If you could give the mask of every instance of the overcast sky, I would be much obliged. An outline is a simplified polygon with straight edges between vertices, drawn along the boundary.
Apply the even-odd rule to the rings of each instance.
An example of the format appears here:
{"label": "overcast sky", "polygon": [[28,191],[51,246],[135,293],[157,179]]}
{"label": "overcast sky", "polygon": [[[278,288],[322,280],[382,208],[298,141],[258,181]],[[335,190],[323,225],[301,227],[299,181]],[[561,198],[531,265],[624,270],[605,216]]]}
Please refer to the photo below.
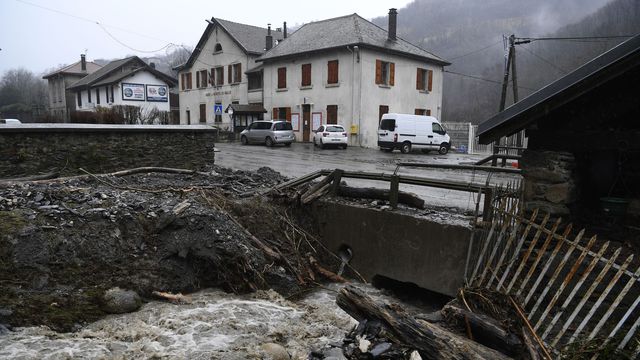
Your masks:
{"label": "overcast sky", "polygon": [[24,67],[38,74],[62,64],[69,64],[79,60],[80,54],[86,52],[89,60],[103,58],[121,58],[129,55],[154,56],[149,51],[157,50],[171,43],[195,46],[206,26],[205,19],[212,17],[263,27],[270,22],[273,28],[282,26],[283,21],[287,21],[288,26],[350,14],[355,12],[367,19],[387,14],[389,8],[394,7],[400,9],[408,4],[410,0],[361,0],[355,1],[333,0],[312,1],[296,0],[275,1],[245,0],[222,1],[202,0],[82,0],[0,0],[0,75],[10,68]]}

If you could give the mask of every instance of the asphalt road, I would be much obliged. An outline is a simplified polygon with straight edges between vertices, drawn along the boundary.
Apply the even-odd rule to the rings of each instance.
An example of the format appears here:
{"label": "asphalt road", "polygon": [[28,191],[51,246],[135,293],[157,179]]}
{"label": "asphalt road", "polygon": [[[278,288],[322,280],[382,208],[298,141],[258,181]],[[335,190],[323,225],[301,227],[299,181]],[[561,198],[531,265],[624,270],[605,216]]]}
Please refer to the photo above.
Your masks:
{"label": "asphalt road", "polygon": [[[409,162],[451,164],[472,163],[487,156],[461,154],[452,152],[446,155],[440,155],[434,152],[426,154],[415,151],[409,154],[403,154],[398,151],[388,153],[375,149],[351,147],[345,150],[339,149],[321,149],[310,143],[295,143],[290,147],[278,146],[271,148],[260,145],[242,145],[238,143],[220,143],[215,145],[220,152],[216,153],[215,164],[233,169],[252,170],[267,166],[290,178],[299,177],[314,171],[324,169],[340,169],[352,171],[362,171],[392,174],[396,169],[396,162]],[[483,171],[411,168],[399,168],[398,174],[418,176],[433,179],[446,179],[458,182],[480,184],[485,184],[488,176],[491,184],[503,183],[517,178],[517,176],[508,174],[489,174]],[[477,194],[466,192],[400,184],[400,190],[411,192],[425,199],[428,204],[438,206],[447,206],[468,209],[474,209]],[[385,182],[345,179],[350,186],[386,188],[390,185]]]}

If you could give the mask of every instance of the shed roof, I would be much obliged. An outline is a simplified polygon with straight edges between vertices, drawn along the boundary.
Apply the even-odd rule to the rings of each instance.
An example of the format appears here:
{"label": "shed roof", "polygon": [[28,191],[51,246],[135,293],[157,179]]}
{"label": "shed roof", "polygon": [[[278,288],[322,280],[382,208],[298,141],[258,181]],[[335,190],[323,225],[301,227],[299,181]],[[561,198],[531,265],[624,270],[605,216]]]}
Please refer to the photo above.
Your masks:
{"label": "shed roof", "polygon": [[81,60],[70,65],[61,68],[54,71],[43,76],[43,79],[47,79],[59,74],[85,75],[92,73],[101,68],[102,66],[94,62],[86,62],[86,70],[82,70],[81,65]]}
{"label": "shed roof", "polygon": [[607,82],[624,75],[629,69],[640,66],[640,35],[637,35],[595,58],[572,72],[541,89],[480,124],[478,128],[479,141],[486,144],[496,140],[503,136],[508,136],[525,128],[546,114],[585,94],[600,84]]}
{"label": "shed roof", "polygon": [[70,90],[95,86],[99,86],[113,83],[141,71],[147,71],[167,82],[172,86],[178,83],[176,79],[153,68],[136,56],[130,57],[113,61],[107,64],[98,70],[86,76],[68,87]]}
{"label": "shed roof", "polygon": [[260,57],[256,61],[269,61],[301,54],[348,46],[361,46],[389,52],[404,56],[412,57],[442,65],[449,65],[450,63],[434,54],[427,51],[398,37],[396,40],[388,40],[388,31],[354,13],[349,15],[305,24],[286,39]]}

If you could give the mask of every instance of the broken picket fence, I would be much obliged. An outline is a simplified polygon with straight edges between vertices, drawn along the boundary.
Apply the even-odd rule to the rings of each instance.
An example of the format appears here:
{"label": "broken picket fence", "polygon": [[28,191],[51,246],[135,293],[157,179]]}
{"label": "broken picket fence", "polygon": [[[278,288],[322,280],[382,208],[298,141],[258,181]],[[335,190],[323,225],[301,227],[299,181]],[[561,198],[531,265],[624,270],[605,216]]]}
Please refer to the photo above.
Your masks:
{"label": "broken picket fence", "polygon": [[495,190],[489,220],[481,224],[472,241],[468,259],[466,276],[468,285],[474,287],[482,287],[515,296],[519,301],[536,333],[553,353],[559,355],[561,351],[587,344],[597,347],[590,357],[595,360],[604,349],[617,349],[637,359],[640,352],[637,329],[640,324],[640,287],[639,283],[640,267],[633,271],[632,266],[634,255],[622,248],[613,249],[609,241],[602,243],[595,235],[587,237],[584,229],[574,235],[571,223],[563,227],[561,218],[553,219],[548,215],[536,210],[526,216],[521,208],[521,183],[513,183]]}

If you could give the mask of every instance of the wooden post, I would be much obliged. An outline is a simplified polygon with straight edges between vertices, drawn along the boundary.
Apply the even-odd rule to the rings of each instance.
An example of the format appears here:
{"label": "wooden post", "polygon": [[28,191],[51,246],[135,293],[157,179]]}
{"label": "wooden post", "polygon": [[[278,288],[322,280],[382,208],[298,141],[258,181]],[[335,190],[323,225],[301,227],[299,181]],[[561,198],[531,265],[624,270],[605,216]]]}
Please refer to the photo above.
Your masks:
{"label": "wooden post", "polygon": [[489,188],[486,188],[485,191],[484,195],[485,197],[484,201],[483,214],[483,221],[487,222],[491,220],[492,199],[493,195],[493,189]]}
{"label": "wooden post", "polygon": [[336,195],[338,192],[340,186],[341,180],[343,174],[343,170],[341,169],[335,169],[333,173],[333,185],[331,190],[332,194]]}
{"label": "wooden post", "polygon": [[399,184],[399,178],[396,174],[391,177],[390,186],[389,200],[392,208],[396,210],[398,202]]}

